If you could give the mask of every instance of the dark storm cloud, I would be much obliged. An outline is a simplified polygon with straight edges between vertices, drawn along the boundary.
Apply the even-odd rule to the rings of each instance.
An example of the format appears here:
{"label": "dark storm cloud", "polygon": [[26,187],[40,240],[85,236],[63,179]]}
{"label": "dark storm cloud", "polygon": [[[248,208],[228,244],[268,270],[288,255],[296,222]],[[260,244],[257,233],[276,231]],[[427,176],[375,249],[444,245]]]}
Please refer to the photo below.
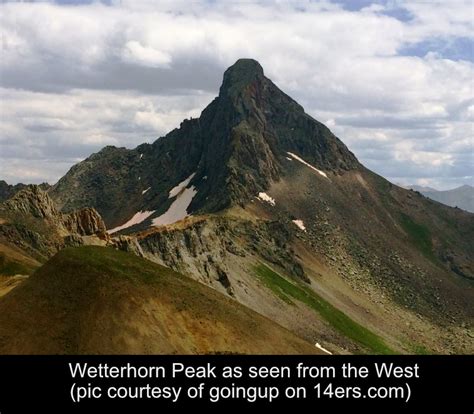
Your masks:
{"label": "dark storm cloud", "polygon": [[108,58],[108,60],[89,67],[78,67],[50,55],[48,58],[44,57],[33,65],[18,66],[1,68],[0,87],[22,89],[38,92],[64,93],[74,89],[121,90],[133,90],[145,94],[159,95],[163,94],[188,95],[190,90],[197,90],[214,91],[218,89],[224,68],[214,62],[196,58],[184,60],[177,59],[170,68],[156,68],[136,65],[124,62],[115,57]]}

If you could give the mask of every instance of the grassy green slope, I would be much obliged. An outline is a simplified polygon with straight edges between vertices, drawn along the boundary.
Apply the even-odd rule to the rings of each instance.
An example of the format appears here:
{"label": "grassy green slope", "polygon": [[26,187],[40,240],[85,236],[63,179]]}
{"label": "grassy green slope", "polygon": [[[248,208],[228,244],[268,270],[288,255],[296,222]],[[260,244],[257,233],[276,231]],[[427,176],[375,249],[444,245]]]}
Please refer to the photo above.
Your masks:
{"label": "grassy green slope", "polygon": [[354,321],[346,315],[319,296],[311,289],[299,283],[291,282],[278,274],[264,264],[260,264],[255,269],[257,274],[266,286],[282,299],[290,304],[296,301],[303,303],[320,314],[322,318],[328,322],[331,326],[344,335],[366,348],[372,353],[381,354],[394,354],[395,352],[388,347],[381,338],[366,328]]}
{"label": "grassy green slope", "polygon": [[433,245],[430,230],[425,226],[421,224],[416,223],[412,218],[405,214],[401,214],[401,219],[400,223],[405,231],[410,237],[413,243],[423,255],[432,261],[436,261],[433,251]]}

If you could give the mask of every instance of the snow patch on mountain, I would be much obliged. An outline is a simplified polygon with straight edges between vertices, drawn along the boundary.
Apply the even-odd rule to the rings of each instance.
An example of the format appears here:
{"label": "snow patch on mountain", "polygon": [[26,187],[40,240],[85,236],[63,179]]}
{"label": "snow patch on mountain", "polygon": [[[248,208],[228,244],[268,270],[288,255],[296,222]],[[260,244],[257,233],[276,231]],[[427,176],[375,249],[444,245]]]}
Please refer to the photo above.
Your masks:
{"label": "snow patch on mountain", "polygon": [[323,347],[318,343],[317,344],[316,342],[315,347],[330,355],[332,355],[332,352],[329,351]]}
{"label": "snow patch on mountain", "polygon": [[125,223],[119,226],[112,229],[107,230],[108,233],[111,234],[132,226],[141,223],[155,212],[155,210],[151,211],[142,211],[135,213],[133,217]]}
{"label": "snow patch on mountain", "polygon": [[287,152],[291,157],[307,166],[317,172],[322,176],[328,179],[329,179],[326,173],[325,172],[318,169],[304,160],[300,157],[293,153],[289,152]]}
{"label": "snow patch on mountain", "polygon": [[142,191],[142,195],[143,195],[148,192],[151,188],[152,187],[148,187],[148,188]]}
{"label": "snow patch on mountain", "polygon": [[[191,188],[180,189],[179,194],[165,213],[157,217],[152,220],[152,226],[158,226],[172,224],[183,219],[189,215],[187,210],[197,192],[194,186],[189,187]],[[192,175],[188,182],[192,179]]]}
{"label": "snow patch on mountain", "polygon": [[303,231],[306,232],[306,228],[303,221],[298,219],[294,220],[292,220],[293,223]]}
{"label": "snow patch on mountain", "polygon": [[276,203],[274,199],[264,192],[261,192],[258,194],[258,198],[263,201],[267,202],[273,206],[275,206]]}
{"label": "snow patch on mountain", "polygon": [[196,173],[193,173],[187,178],[181,182],[176,186],[170,190],[169,194],[169,198],[171,198],[175,197],[181,193],[188,185]]}

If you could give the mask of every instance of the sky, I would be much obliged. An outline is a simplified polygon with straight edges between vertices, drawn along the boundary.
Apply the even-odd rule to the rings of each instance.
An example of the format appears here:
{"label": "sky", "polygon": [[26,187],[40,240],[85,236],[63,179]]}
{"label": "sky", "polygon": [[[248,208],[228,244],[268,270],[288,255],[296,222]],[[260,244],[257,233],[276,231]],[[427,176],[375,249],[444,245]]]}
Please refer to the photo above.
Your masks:
{"label": "sky", "polygon": [[260,62],[267,76],[305,108],[306,112],[327,125],[356,155],[364,165],[395,183],[425,185],[440,189],[452,188],[464,184],[474,185],[474,50],[474,4],[473,0],[427,1],[393,0],[252,1],[110,0],[106,1],[66,0],[45,1],[0,1],[1,54],[0,59],[0,178],[10,183],[56,182],[73,165],[106,145],[134,147],[144,142],[152,142],[178,126],[183,119],[197,116],[217,94],[224,70],[241,57],[254,58]]}

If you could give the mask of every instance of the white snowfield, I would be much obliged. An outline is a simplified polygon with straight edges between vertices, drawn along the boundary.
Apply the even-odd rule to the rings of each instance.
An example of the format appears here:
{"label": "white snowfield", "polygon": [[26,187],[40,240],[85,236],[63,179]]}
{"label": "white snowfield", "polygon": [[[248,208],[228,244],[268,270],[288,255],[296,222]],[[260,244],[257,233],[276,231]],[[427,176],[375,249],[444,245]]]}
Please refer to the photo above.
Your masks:
{"label": "white snowfield", "polygon": [[289,157],[285,157],[287,160],[292,161],[292,158]]}
{"label": "white snowfield", "polygon": [[170,190],[169,194],[169,198],[171,198],[176,197],[179,193],[185,189],[195,175],[195,173],[193,173],[187,178],[176,186]]}
{"label": "white snowfield", "polygon": [[159,226],[172,224],[189,216],[187,210],[197,192],[194,186],[186,188],[195,175],[197,173],[193,173],[187,178],[169,191],[169,198],[177,197],[176,198],[165,213],[153,219],[151,224],[154,226]]}
{"label": "white snowfield", "polygon": [[321,175],[329,180],[329,179],[326,173],[318,169],[304,160],[300,157],[293,153],[289,152],[287,152],[291,157],[307,166],[317,172]]}
{"label": "white snowfield", "polygon": [[143,157],[143,153],[140,154],[140,159],[144,158]]}
{"label": "white snowfield", "polygon": [[294,220],[292,220],[293,223],[303,231],[306,232],[306,228],[303,221],[298,219]]}
{"label": "white snowfield", "polygon": [[[197,192],[194,186],[186,188],[196,173],[193,173],[185,180],[180,183],[169,192],[169,198],[177,197],[166,212],[152,220],[152,226],[158,226],[171,224],[183,219],[188,216],[187,209]],[[152,211],[142,211],[138,212],[129,220],[125,223],[107,231],[111,234],[124,229],[140,223],[155,213],[156,209]],[[142,191],[142,195],[151,189],[150,187]]]}
{"label": "white snowfield", "polygon": [[154,210],[152,211],[142,211],[138,212],[129,220],[125,223],[119,226],[112,229],[107,230],[108,233],[111,234],[124,229],[140,223],[142,222],[150,216],[156,211]]}
{"label": "white snowfield", "polygon": [[197,192],[194,186],[190,187],[180,191],[178,195],[169,208],[165,213],[158,217],[152,220],[152,226],[159,226],[171,224],[183,219],[188,216],[187,209],[191,203],[192,200],[197,193]]}
{"label": "white snowfield", "polygon": [[274,199],[269,196],[269,195],[264,192],[260,192],[258,195],[258,198],[263,201],[268,202],[270,205],[275,206],[276,203]]}
{"label": "white snowfield", "polygon": [[332,353],[323,347],[318,343],[315,344],[315,345],[317,348],[330,355],[332,355]]}

